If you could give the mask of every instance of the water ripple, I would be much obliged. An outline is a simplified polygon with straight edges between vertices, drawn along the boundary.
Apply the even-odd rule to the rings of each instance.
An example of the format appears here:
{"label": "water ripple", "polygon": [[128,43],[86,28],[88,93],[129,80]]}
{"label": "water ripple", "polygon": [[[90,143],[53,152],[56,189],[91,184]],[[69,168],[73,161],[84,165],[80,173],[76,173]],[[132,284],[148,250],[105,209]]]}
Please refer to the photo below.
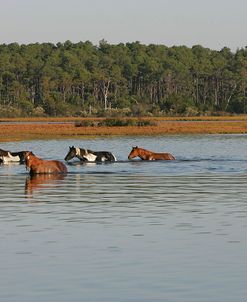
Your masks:
{"label": "water ripple", "polygon": [[[0,300],[5,302],[30,301],[81,301],[82,297],[86,301],[227,301],[245,301],[247,292],[245,283],[247,267],[246,263],[247,243],[246,237],[247,221],[247,183],[246,136],[184,136],[140,138],[107,138],[81,141],[67,140],[45,142],[41,141],[10,143],[0,146],[4,149],[30,149],[44,157],[48,154],[52,158],[63,159],[69,145],[87,146],[92,149],[111,147],[113,152],[118,155],[119,162],[111,164],[82,165],[78,162],[68,165],[69,173],[65,175],[42,175],[34,177],[29,176],[23,165],[0,165],[0,224],[1,228],[0,273]],[[126,161],[126,155],[129,151],[129,146],[138,144],[150,149],[155,145],[159,149],[163,148],[176,154],[177,160],[170,162],[158,162]]]}

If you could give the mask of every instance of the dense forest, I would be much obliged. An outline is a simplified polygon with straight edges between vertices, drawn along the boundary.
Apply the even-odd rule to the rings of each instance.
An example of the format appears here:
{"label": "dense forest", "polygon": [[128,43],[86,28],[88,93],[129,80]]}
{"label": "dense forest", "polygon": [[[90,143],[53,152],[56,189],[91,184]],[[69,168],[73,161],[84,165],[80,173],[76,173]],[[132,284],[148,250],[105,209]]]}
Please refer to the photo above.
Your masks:
{"label": "dense forest", "polygon": [[21,45],[16,43],[0,45],[0,117],[39,116],[115,116],[205,115],[231,113],[240,114],[246,112],[247,100],[247,48],[239,49],[234,53],[226,47],[219,51],[213,50],[196,45],[191,48],[184,46],[144,45],[138,42],[114,45],[102,40],[97,46],[88,41],[76,43],[68,42],[55,44],[49,43]]}

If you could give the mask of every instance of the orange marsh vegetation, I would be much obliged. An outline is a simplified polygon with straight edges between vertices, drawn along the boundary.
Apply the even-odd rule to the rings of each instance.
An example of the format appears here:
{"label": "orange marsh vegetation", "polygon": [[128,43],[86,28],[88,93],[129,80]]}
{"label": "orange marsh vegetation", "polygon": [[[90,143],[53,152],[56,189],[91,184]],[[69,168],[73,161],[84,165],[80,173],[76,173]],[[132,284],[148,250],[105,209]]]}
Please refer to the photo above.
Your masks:
{"label": "orange marsh vegetation", "polygon": [[247,115],[243,115],[241,116],[232,116],[228,117],[224,116],[220,117],[195,117],[151,118],[142,118],[142,120],[147,120],[155,123],[155,125],[141,126],[113,126],[109,127],[103,126],[75,127],[75,122],[85,121],[86,120],[100,121],[104,118],[32,118],[10,119],[0,119],[0,142],[9,141],[27,140],[38,139],[50,139],[73,138],[80,138],[92,136],[120,136],[131,135],[135,136],[142,135],[195,134],[218,134],[247,133]]}

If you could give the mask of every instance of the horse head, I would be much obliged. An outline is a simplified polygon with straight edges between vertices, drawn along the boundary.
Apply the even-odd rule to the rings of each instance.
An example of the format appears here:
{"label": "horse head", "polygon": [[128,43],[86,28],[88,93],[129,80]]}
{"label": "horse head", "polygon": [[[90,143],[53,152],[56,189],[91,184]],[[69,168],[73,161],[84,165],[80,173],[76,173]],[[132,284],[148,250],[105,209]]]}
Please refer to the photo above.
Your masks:
{"label": "horse head", "polygon": [[25,169],[30,168],[33,156],[34,157],[35,157],[34,153],[30,151],[25,151],[24,155],[24,159],[26,167],[27,168]]}
{"label": "horse head", "polygon": [[66,156],[65,159],[65,161],[68,161],[73,158],[76,157],[77,153],[77,150],[75,149],[78,149],[73,146],[71,148],[69,145],[69,151]]}
{"label": "horse head", "polygon": [[138,156],[138,149],[139,149],[137,145],[136,147],[132,147],[132,149],[128,156],[128,159],[131,159]]}
{"label": "horse head", "polygon": [[35,156],[33,152],[31,151],[23,151],[23,156],[26,163],[28,162],[26,161],[28,161],[34,156]]}

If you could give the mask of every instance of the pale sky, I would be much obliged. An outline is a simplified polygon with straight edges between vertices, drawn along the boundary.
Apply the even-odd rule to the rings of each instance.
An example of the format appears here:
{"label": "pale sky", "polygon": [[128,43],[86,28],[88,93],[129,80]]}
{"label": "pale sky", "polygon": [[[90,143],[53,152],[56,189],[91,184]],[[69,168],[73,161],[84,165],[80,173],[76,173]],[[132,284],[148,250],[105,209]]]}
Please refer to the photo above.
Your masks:
{"label": "pale sky", "polygon": [[0,44],[16,42],[21,44],[49,42],[55,43],[68,41],[75,42],[90,40],[95,45],[103,39],[112,44],[139,41],[144,44],[161,44],[169,46],[178,45],[185,45],[189,47],[199,44],[205,47],[218,50],[226,46],[234,50],[247,46],[247,0],[118,0],[0,0]]}

